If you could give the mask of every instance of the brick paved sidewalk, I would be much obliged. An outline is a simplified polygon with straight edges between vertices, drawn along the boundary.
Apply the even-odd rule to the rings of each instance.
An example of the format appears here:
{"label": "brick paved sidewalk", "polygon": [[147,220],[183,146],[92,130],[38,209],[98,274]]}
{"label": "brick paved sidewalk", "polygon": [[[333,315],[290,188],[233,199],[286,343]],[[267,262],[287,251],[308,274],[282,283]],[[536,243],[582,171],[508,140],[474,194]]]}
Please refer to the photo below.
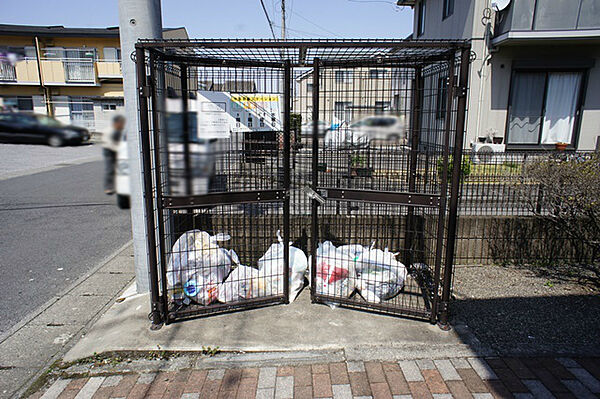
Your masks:
{"label": "brick paved sidewalk", "polygon": [[472,398],[476,399],[495,398],[600,398],[600,358],[575,359],[565,358],[456,358],[450,359],[385,362],[354,362],[290,366],[234,369],[187,370],[176,372],[98,376],[87,378],[60,379],[32,397],[55,398],[281,398],[444,398]]}

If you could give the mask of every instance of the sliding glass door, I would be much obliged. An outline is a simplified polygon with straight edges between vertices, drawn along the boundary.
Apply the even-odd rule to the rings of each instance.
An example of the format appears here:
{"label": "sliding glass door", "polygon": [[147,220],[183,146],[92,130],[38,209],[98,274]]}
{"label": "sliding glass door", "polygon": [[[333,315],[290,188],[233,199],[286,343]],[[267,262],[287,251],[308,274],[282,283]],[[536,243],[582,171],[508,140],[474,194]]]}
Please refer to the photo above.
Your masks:
{"label": "sliding glass door", "polygon": [[507,143],[512,144],[535,145],[552,145],[559,142],[573,144],[575,125],[583,77],[583,72],[540,72],[518,71],[513,74],[509,112]]}

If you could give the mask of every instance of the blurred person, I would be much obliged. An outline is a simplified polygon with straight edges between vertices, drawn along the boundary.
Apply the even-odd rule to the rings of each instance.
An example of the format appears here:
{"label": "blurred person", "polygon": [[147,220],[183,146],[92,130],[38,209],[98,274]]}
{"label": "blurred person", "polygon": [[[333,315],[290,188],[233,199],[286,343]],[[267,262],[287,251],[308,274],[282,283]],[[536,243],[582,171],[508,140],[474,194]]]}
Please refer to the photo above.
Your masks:
{"label": "blurred person", "polygon": [[122,138],[126,120],[124,116],[120,115],[115,115],[112,120],[112,128],[110,132],[103,135],[102,145],[105,162],[104,184],[105,194],[110,195],[115,194],[115,175],[117,155],[119,144]]}

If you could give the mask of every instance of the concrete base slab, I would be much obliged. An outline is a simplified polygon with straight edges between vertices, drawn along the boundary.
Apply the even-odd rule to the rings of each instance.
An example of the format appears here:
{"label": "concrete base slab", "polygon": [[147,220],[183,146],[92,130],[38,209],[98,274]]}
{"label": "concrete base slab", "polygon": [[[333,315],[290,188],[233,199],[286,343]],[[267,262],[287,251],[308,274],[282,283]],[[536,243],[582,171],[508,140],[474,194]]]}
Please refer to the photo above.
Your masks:
{"label": "concrete base slab", "polygon": [[438,356],[441,351],[444,357],[454,353],[458,356],[478,354],[480,350],[478,342],[454,331],[446,332],[426,322],[339,308],[333,309],[323,305],[311,304],[308,290],[304,290],[294,303],[195,319],[164,326],[159,331],[151,331],[148,318],[149,306],[149,295],[136,295],[114,305],[102,316],[85,337],[66,354],[64,361],[72,361],[100,353],[112,351],[146,351],[159,349],[170,351],[200,351],[204,347],[218,348],[222,351],[241,352],[311,351],[318,350],[345,350],[359,357],[377,359]]}
{"label": "concrete base slab", "polygon": [[0,369],[0,398],[10,398],[15,388],[21,386],[34,376],[39,370],[38,368],[9,368],[7,369]]}
{"label": "concrete base slab", "polygon": [[0,365],[2,368],[11,367],[41,367],[51,358],[60,351],[71,338],[81,330],[80,326],[71,325],[53,326],[28,324],[13,335],[0,344]]}

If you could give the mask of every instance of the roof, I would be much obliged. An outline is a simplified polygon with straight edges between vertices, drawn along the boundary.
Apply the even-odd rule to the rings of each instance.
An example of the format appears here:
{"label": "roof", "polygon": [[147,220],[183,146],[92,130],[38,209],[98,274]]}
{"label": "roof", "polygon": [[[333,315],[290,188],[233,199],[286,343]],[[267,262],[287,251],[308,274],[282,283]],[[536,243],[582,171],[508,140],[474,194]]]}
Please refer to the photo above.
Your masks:
{"label": "roof", "polygon": [[[0,36],[29,36],[52,37],[96,37],[119,38],[119,27],[93,28],[76,28],[66,27],[59,25],[42,26],[38,25],[26,25],[0,24]],[[164,28],[163,33],[181,30],[185,31],[185,27],[179,27],[175,28]],[[185,36],[187,39],[187,32]]]}
{"label": "roof", "polygon": [[446,40],[368,39],[340,39],[332,40],[300,39],[294,40],[238,39],[166,40],[140,40],[135,47],[149,49],[165,60],[220,66],[234,65],[241,66],[265,66],[280,67],[289,60],[291,66],[311,66],[317,57],[323,65],[335,65],[356,66],[360,63],[372,65],[377,63],[383,65],[406,63],[413,65],[449,59],[455,56],[458,50],[467,48],[471,45],[468,41]]}

